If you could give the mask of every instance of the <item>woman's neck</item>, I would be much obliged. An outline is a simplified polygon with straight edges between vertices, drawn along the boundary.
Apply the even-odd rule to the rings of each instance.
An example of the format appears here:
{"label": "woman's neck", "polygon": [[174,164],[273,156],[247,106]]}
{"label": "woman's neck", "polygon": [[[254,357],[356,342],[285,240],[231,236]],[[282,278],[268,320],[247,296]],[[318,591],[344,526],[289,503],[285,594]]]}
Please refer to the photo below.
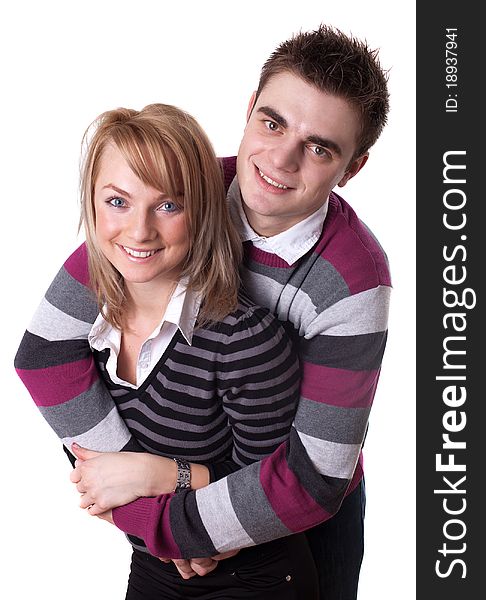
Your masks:
{"label": "woman's neck", "polygon": [[128,329],[139,328],[147,329],[147,325],[153,324],[154,328],[160,321],[165,313],[171,297],[177,285],[178,280],[162,280],[164,281],[137,283],[126,283],[127,302],[126,311],[126,325]]}

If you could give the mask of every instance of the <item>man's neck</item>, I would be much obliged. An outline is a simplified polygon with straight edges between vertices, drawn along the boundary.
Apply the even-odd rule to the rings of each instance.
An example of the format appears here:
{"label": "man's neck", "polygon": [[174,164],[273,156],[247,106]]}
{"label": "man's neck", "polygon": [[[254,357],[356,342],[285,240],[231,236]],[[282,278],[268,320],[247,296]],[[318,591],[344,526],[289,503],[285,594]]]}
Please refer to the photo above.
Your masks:
{"label": "man's neck", "polygon": [[279,234],[289,229],[303,219],[298,217],[296,217],[294,221],[287,216],[283,217],[275,216],[269,216],[257,214],[245,205],[244,201],[242,201],[242,207],[251,228],[261,237],[271,237]]}

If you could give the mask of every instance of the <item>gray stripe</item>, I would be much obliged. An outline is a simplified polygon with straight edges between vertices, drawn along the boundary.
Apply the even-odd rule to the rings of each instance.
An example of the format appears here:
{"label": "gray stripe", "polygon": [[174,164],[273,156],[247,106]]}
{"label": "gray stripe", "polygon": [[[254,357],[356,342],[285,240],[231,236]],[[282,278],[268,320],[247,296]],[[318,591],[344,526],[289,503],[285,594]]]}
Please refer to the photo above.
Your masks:
{"label": "gray stripe", "polygon": [[113,400],[107,390],[98,379],[88,390],[70,400],[58,405],[43,407],[39,407],[41,412],[58,436],[62,438],[68,435],[77,436],[82,434],[90,430],[102,421],[114,408]]}
{"label": "gray stripe", "polygon": [[322,475],[336,478],[351,479],[355,470],[361,448],[361,444],[351,445],[325,441],[299,432],[298,434],[306,451],[308,456],[318,472]]}
{"label": "gray stripe", "polygon": [[29,332],[49,341],[87,339],[91,326],[90,324],[72,317],[64,313],[51,304],[45,299],[43,299],[36,311],[28,328]]}
{"label": "gray stripe", "polygon": [[[271,506],[260,482],[259,472],[261,463],[253,463],[247,467],[227,477],[229,493],[236,517],[248,535],[257,544],[288,535],[292,533],[279,519]],[[251,497],[251,504],[247,501]]]}
{"label": "gray stripe", "polygon": [[72,277],[64,268],[61,268],[47,291],[45,296],[48,301],[60,310],[77,319],[89,323],[94,323],[99,312],[96,299],[93,293],[85,286]]}
{"label": "gray stripe", "polygon": [[[258,299],[259,304],[269,309],[275,314],[282,291],[282,286],[285,282],[280,283],[270,276],[280,271],[277,269],[269,269],[269,275],[251,271],[244,269],[242,273],[242,278],[245,288],[251,296]],[[286,273],[286,279],[289,273]]]}
{"label": "gray stripe", "polygon": [[351,296],[340,301],[316,317],[307,330],[305,336],[309,338],[324,332],[328,335],[340,336],[338,335],[348,336],[380,332],[387,329],[390,296],[391,288],[387,286],[379,286]]}
{"label": "gray stripe", "polygon": [[[255,322],[251,324],[251,330],[249,330],[249,324],[243,322],[254,316],[246,314],[242,317],[235,319],[231,319],[231,316],[225,318],[222,322],[226,324],[230,328],[235,328],[240,325],[242,330],[232,330],[227,333],[218,329],[206,328],[200,328],[195,331],[194,335],[206,340],[216,342],[225,345],[235,342],[242,341],[247,341],[250,336],[255,337],[270,329],[269,337],[275,336],[275,331],[280,330],[274,326],[277,322],[274,316],[267,314],[256,315]],[[179,343],[177,349],[181,346],[180,352],[183,351],[184,345]],[[282,333],[280,333],[278,339],[282,338]]]}
{"label": "gray stripe", "polygon": [[[238,434],[236,428],[233,429],[233,437],[235,441],[242,443],[247,446],[250,445],[256,449],[267,448],[270,446],[272,447],[280,445],[280,443],[288,439],[288,431],[290,428],[291,423],[290,421],[286,424],[282,424],[282,427],[287,426],[287,431],[283,434],[277,437],[273,436],[269,438],[262,440],[251,440],[249,444],[248,439]],[[247,454],[239,445],[238,448],[241,455],[259,457],[255,460],[260,460],[262,452],[260,452],[253,454]],[[270,454],[267,450],[266,454]]]}
{"label": "gray stripe", "polygon": [[[214,435],[210,437],[205,437],[201,440],[192,441],[190,440],[182,440],[179,438],[172,438],[158,434],[147,428],[138,422],[131,419],[126,419],[124,423],[132,430],[142,434],[153,442],[176,448],[184,447],[184,450],[190,449],[202,451],[206,448],[201,446],[202,441],[206,447],[224,438],[228,435],[228,428],[221,429]],[[212,457],[214,452],[207,454],[198,453],[194,455],[194,460],[203,461]],[[179,423],[178,430],[186,430],[186,423],[183,424]],[[221,449],[219,447],[215,452],[220,453]],[[183,456],[188,456],[185,452]]]}
{"label": "gray stripe", "polygon": [[[235,475],[231,475],[230,477],[224,478],[196,491],[196,502],[201,520],[215,548],[220,552],[236,548],[242,548],[253,545],[255,543],[242,526],[238,519],[233,508],[227,485],[228,480]],[[252,469],[253,465],[246,469]],[[227,540],[231,542],[227,546]]]}
{"label": "gray stripe", "polygon": [[[235,425],[235,431],[239,431],[243,435],[244,431],[245,432],[251,435],[256,434],[263,434],[267,433],[272,434],[275,430],[275,424],[263,425],[265,424],[257,424],[244,422],[240,422]],[[289,409],[289,419],[284,420],[279,422],[278,426],[284,428],[290,428],[292,421],[293,406]],[[234,432],[235,437],[238,435]],[[288,431],[286,435],[288,436]]]}
{"label": "gray stripe", "polygon": [[[146,390],[153,400],[168,409],[174,410],[180,413],[204,417],[209,417],[220,410],[219,403],[213,404],[207,407],[188,406],[171,401],[165,397],[161,396],[151,384]],[[196,397],[202,398],[203,397],[212,399],[214,396],[214,389],[206,393],[201,391]],[[171,389],[166,383],[165,378],[161,377],[159,373],[157,377],[162,383],[165,389]],[[126,407],[124,403],[123,408]],[[178,387],[173,389],[179,389]]]}
{"label": "gray stripe", "polygon": [[370,407],[362,408],[344,408],[316,402],[301,397],[295,419],[295,426],[298,431],[314,437],[333,442],[339,442],[345,444],[362,444],[370,411]]}
{"label": "gray stripe", "polygon": [[115,407],[103,420],[90,430],[82,434],[62,438],[62,442],[69,449],[74,440],[82,446],[92,450],[118,452],[127,444],[131,437],[131,435],[116,409]]}
{"label": "gray stripe", "polygon": [[[317,312],[321,312],[340,300],[350,295],[349,287],[339,272],[334,266],[321,256],[314,254],[308,258],[306,265],[299,269],[301,281],[292,281],[293,284],[300,288],[303,293],[308,295],[313,306],[316,307]],[[309,272],[312,267],[312,273]]]}
{"label": "gray stripe", "polygon": [[[269,372],[282,366],[291,354],[291,350],[290,345],[287,345],[284,352],[280,352],[276,357],[251,367],[251,372],[249,372],[248,366],[243,364],[240,369],[236,368],[242,361],[252,359],[264,352],[274,350],[276,346],[275,339],[266,342],[256,347],[250,347],[238,352],[233,352],[227,355],[223,355],[225,366],[229,369],[228,372],[217,371],[218,379],[225,380],[230,380],[244,376],[246,380],[250,380],[252,374],[257,374],[265,372]],[[190,376],[194,376],[203,379],[207,379],[208,374],[206,369],[202,369],[184,364],[184,362],[175,362],[168,357],[166,364],[171,371]],[[285,373],[277,372],[276,377],[265,382],[265,387],[270,387],[275,383],[284,379],[288,379],[298,368],[297,361],[295,361],[295,367],[290,370],[286,369]],[[194,351],[186,353],[194,357]],[[235,363],[235,368],[231,369],[232,363]],[[261,385],[261,382],[255,382],[255,385]],[[162,382],[162,377],[157,378]],[[203,350],[200,354],[204,354]],[[189,390],[191,386],[187,386]]]}
{"label": "gray stripe", "polygon": [[[269,403],[268,397],[264,402],[260,403],[252,400],[246,403],[247,406],[252,407],[260,406],[258,413],[249,414],[238,411],[238,407],[245,405],[244,399],[238,398],[237,403],[225,403],[225,412],[236,419],[240,419],[244,418],[246,422],[252,420],[256,421],[267,418],[272,418],[276,416],[281,416],[287,412],[294,410],[294,406],[287,406],[282,410],[276,411]],[[261,410],[261,406],[269,405],[269,410],[265,411]]]}
{"label": "gray stripe", "polygon": [[[220,413],[211,415],[211,421],[207,423],[196,424],[185,421],[182,423],[179,418],[172,418],[159,415],[147,406],[139,399],[136,398],[120,406],[122,414],[126,411],[130,409],[136,410],[138,413],[143,414],[146,418],[151,420],[154,424],[172,428],[173,429],[196,433],[202,435],[219,426],[228,418],[224,413]],[[178,411],[180,409],[174,408]]]}

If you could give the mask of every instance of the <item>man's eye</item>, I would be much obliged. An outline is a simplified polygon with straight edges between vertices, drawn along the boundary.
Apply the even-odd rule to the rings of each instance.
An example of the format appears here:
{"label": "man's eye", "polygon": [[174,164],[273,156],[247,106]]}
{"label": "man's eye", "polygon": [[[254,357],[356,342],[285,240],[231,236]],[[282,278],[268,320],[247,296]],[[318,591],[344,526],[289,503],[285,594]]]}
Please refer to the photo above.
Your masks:
{"label": "man's eye", "polygon": [[275,122],[271,120],[265,120],[264,122],[268,130],[274,131],[278,130],[278,124]]}
{"label": "man's eye", "polygon": [[324,156],[328,156],[329,154],[328,152],[324,147],[315,145],[316,146],[311,146],[311,150],[315,155],[319,157]]}
{"label": "man's eye", "polygon": [[122,198],[118,197],[113,197],[109,199],[108,202],[111,206],[116,207],[116,208],[125,206],[125,202]]}

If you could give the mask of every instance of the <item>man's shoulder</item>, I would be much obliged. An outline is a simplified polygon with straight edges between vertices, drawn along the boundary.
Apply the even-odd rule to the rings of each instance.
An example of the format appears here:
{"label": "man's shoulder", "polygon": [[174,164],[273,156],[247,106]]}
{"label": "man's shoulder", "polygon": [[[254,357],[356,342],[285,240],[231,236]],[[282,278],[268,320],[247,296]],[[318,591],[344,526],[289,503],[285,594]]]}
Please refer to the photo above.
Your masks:
{"label": "man's shoulder", "polygon": [[391,282],[388,259],[384,250],[376,237],[369,228],[357,215],[351,206],[340,196],[333,191],[329,199],[329,207],[321,237],[314,250],[323,260],[327,264],[332,266],[346,282],[349,289],[352,293],[382,285],[390,286]]}
{"label": "man's shoulder", "polygon": [[236,155],[231,157],[223,157],[219,158],[223,171],[225,187],[226,192],[227,192],[231,183],[236,175],[236,163],[237,159]]}

